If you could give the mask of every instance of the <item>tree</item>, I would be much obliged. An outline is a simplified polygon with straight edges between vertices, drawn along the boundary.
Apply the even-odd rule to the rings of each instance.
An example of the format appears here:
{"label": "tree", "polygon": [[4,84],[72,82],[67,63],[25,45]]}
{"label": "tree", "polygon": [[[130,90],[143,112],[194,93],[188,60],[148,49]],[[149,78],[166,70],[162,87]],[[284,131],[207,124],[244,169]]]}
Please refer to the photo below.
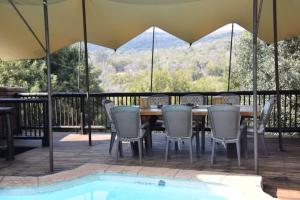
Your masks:
{"label": "tree", "polygon": [[[280,89],[300,89],[300,78],[300,37],[296,37],[289,40],[281,41],[278,43],[279,55],[279,69]],[[236,63],[232,71],[232,86],[237,90],[252,90],[252,35],[246,31],[244,34],[242,34],[238,41],[235,49]],[[257,74],[258,86],[258,90],[275,90],[274,53],[274,45],[268,45],[262,41],[258,39],[258,65]]]}
{"label": "tree", "polygon": [[[72,47],[65,48],[51,54],[51,77],[52,87],[54,92],[68,92],[85,91],[85,68],[82,62],[79,61],[79,57],[80,55],[78,49],[74,46],[70,46]],[[46,91],[46,68],[45,63],[43,59],[35,59],[31,60],[9,61],[0,61],[0,85],[11,86],[16,86],[23,87],[27,88],[29,92],[35,92]],[[100,87],[100,80],[101,70],[91,65],[90,66],[90,90],[96,92],[103,91]],[[79,89],[78,86],[78,73],[79,75]]]}
{"label": "tree", "polygon": [[0,85],[7,86],[17,86],[21,87],[28,88],[28,90],[32,92],[36,92],[45,90],[46,83],[45,70],[46,68],[43,60],[33,60],[11,61],[1,61],[0,59]]}

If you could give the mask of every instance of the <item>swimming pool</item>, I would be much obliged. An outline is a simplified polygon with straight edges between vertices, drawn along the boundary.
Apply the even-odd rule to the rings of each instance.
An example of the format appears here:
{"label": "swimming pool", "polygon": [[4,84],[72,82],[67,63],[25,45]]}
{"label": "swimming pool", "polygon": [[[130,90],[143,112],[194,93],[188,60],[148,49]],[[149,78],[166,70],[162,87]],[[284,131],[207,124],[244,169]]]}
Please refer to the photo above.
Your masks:
{"label": "swimming pool", "polygon": [[231,200],[244,199],[239,193],[232,188],[221,184],[205,183],[206,182],[177,179],[170,179],[155,177],[132,176],[128,175],[112,174],[96,174],[70,181],[36,187],[0,188],[0,200],[170,200],[201,200],[207,199],[212,200]]}

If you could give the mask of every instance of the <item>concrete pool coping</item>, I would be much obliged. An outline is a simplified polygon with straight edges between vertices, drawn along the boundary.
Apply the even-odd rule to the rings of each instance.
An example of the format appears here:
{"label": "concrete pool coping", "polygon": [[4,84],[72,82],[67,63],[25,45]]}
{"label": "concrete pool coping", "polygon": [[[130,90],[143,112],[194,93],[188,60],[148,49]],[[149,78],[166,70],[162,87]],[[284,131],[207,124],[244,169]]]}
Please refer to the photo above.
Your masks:
{"label": "concrete pool coping", "polygon": [[257,199],[265,200],[274,198],[262,191],[262,177],[256,175],[223,173],[207,171],[187,170],[169,168],[134,166],[116,165],[98,164],[88,163],[74,169],[60,172],[53,174],[35,177],[31,176],[4,176],[0,177],[0,188],[6,188],[30,186],[41,186],[47,184],[52,184],[60,182],[73,180],[85,176],[97,173],[109,174],[114,173],[142,176],[152,176],[169,178],[173,178],[203,181],[204,182],[222,184],[235,189],[248,199]]}

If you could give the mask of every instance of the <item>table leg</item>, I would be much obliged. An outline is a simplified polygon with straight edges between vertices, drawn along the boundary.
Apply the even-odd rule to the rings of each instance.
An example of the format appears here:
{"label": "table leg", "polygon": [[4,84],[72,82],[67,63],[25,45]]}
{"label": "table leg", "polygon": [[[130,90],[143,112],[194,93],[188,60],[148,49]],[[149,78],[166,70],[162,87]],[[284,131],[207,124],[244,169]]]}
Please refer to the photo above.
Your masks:
{"label": "table leg", "polygon": [[202,117],[202,123],[201,138],[201,151],[204,152],[205,150],[205,117]]}
{"label": "table leg", "polygon": [[152,144],[151,135],[151,128],[147,127],[145,138],[145,141],[146,151],[148,155],[152,155],[152,147],[151,142]]}
{"label": "table leg", "polygon": [[200,140],[199,133],[200,133],[198,128],[197,127],[196,133],[195,137],[196,135],[196,151],[197,157],[200,157]]}
{"label": "table leg", "polygon": [[133,156],[138,156],[139,155],[138,146],[138,142],[136,141],[134,142],[130,142],[130,144]]}

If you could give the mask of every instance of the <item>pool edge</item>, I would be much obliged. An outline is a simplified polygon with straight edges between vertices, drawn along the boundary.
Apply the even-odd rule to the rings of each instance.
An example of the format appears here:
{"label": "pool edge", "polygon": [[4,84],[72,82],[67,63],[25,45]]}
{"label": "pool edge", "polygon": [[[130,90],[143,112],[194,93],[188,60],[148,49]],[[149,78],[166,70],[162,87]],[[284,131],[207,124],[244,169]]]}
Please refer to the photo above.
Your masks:
{"label": "pool edge", "polygon": [[124,165],[115,165],[99,164],[89,163],[80,166],[74,169],[64,171],[53,174],[36,177],[28,176],[2,176],[0,180],[0,187],[5,188],[31,186],[39,186],[73,180],[82,177],[97,173],[120,174],[126,174],[140,176],[152,176],[170,178],[174,178],[190,180],[197,180],[212,183],[222,184],[238,190],[243,195],[247,196],[247,199],[261,199],[265,200],[270,199],[275,199],[262,190],[262,177],[257,175],[227,173],[206,171],[190,170],[177,169],[161,167],[126,166]]}

